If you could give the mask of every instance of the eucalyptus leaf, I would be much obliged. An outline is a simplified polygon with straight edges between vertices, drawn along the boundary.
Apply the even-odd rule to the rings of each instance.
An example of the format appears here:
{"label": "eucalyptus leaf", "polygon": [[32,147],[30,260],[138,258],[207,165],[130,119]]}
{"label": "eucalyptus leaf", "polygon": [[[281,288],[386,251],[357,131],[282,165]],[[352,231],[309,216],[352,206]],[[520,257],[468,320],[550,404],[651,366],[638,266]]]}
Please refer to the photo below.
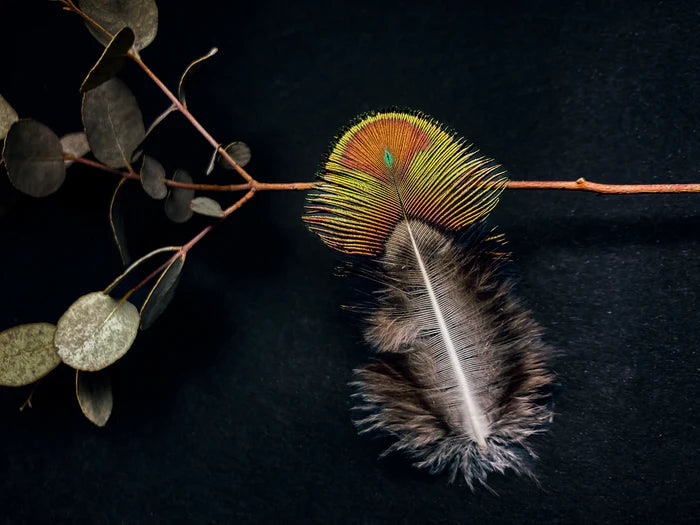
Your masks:
{"label": "eucalyptus leaf", "polygon": [[65,180],[65,167],[63,159],[63,148],[59,139],[53,131],[45,125],[31,119],[22,119],[12,125],[6,137],[3,152],[3,158],[10,180],[15,188],[34,197],[42,197],[55,193]]}
{"label": "eucalyptus leaf", "polygon": [[144,155],[140,174],[142,187],[148,195],[154,199],[160,200],[165,198],[168,192],[167,187],[163,181],[166,177],[165,170],[160,162],[148,155]]}
{"label": "eucalyptus leaf", "polygon": [[[175,187],[171,187],[165,203],[165,212],[168,218],[174,222],[179,223],[184,223],[192,217],[193,212],[189,206],[195,194],[195,190]],[[187,172],[183,170],[176,170],[173,178],[174,182],[191,183],[194,182]]]}
{"label": "eucalyptus leaf", "polygon": [[[60,140],[64,155],[67,154],[80,158],[90,152],[90,147],[85,133],[81,131],[64,135]],[[63,164],[67,167],[73,164],[73,160],[65,160]]]}
{"label": "eucalyptus leaf", "polygon": [[5,138],[12,124],[14,124],[18,119],[18,115],[15,111],[5,99],[0,94],[0,140]]}
{"label": "eucalyptus leaf", "polygon": [[[241,167],[243,167],[248,164],[251,158],[251,152],[249,147],[243,142],[237,141],[229,144],[224,149],[233,160]],[[218,159],[219,164],[224,168],[230,170],[234,169],[228,161],[219,154]]]}
{"label": "eucalyptus leaf", "polygon": [[107,422],[111,414],[113,406],[113,399],[111,381],[109,370],[103,370],[95,372],[87,372],[76,369],[76,396],[82,412],[91,422],[102,428]]}
{"label": "eucalyptus leaf", "polygon": [[84,127],[91,150],[99,161],[113,168],[120,168],[128,165],[134,152],[145,136],[145,130],[142,115],[135,97],[126,85],[115,77],[84,94],[82,110]]}
{"label": "eucalyptus leaf", "polygon": [[[158,23],[158,10],[154,0],[80,0],[78,3],[80,8],[91,18],[113,35],[123,28],[128,27],[132,29],[135,35],[135,41],[134,46],[136,50],[144,49],[153,41],[157,33]],[[107,45],[111,38],[88,22],[85,23],[90,32],[101,44]]]}
{"label": "eucalyptus leaf", "polygon": [[191,201],[190,206],[191,210],[196,213],[202,215],[220,218],[224,216],[223,210],[218,202],[208,197],[196,197]]}
{"label": "eucalyptus leaf", "polygon": [[128,27],[123,27],[111,40],[103,52],[100,58],[90,71],[80,87],[80,92],[83,93],[95,88],[115,76],[118,71],[122,68],[128,53],[134,43],[135,36],[133,31]]}
{"label": "eucalyptus leaf", "polygon": [[147,330],[165,310],[174,296],[181,272],[186,258],[186,254],[182,254],[169,265],[163,272],[146,299],[141,309],[141,330]]}
{"label": "eucalyptus leaf", "polygon": [[109,210],[109,218],[111,230],[121,258],[124,266],[128,266],[131,260],[131,258],[127,247],[124,220],[124,216],[122,212],[121,199],[118,198],[120,190],[127,179],[122,178],[118,183],[112,195]]}
{"label": "eucalyptus leaf", "polygon": [[87,371],[98,371],[112,364],[124,355],[132,345],[137,333],[140,320],[139,312],[134,305],[127,301],[118,301],[101,292],[94,292],[81,297],[72,304],[58,321],[54,343],[63,362],[76,369]]}
{"label": "eucalyptus leaf", "polygon": [[185,86],[187,78],[200,67],[203,62],[213,56],[218,52],[218,48],[212,48],[207,54],[193,61],[185,70],[180,79],[178,86],[178,98],[185,108],[187,108]]}
{"label": "eucalyptus leaf", "polygon": [[0,333],[0,385],[7,386],[23,386],[34,382],[43,377],[55,368],[61,361],[54,345],[54,335],[56,331],[56,326],[48,323],[33,323],[10,328]]}

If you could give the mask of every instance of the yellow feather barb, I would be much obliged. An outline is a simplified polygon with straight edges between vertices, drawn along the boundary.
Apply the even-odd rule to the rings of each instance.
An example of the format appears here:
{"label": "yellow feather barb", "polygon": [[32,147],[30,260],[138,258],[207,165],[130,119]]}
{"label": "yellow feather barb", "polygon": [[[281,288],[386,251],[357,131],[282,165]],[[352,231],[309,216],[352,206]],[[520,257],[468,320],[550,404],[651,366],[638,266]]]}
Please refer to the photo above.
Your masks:
{"label": "yellow feather barb", "polygon": [[375,255],[381,253],[386,240],[400,221],[416,219],[448,231],[457,231],[483,218],[494,208],[508,180],[502,169],[493,160],[477,155],[478,151],[440,123],[420,112],[390,111],[363,115],[343,133],[331,149],[319,175],[321,183],[308,196],[304,219],[311,230],[318,234],[327,245],[348,254]]}

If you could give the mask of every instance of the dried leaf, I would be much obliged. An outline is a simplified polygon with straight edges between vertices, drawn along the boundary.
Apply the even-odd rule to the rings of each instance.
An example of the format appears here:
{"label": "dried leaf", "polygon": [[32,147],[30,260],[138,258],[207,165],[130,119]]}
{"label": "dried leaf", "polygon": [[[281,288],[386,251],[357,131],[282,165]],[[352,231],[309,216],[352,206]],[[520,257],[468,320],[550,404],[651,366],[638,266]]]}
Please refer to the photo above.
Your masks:
{"label": "dried leaf", "polygon": [[[174,222],[179,223],[185,222],[191,218],[193,213],[190,207],[190,203],[194,197],[196,191],[189,189],[171,187],[169,194],[165,203],[165,212],[168,218]],[[193,183],[192,179],[186,171],[177,169],[172,179],[176,182]]]}
{"label": "dried leaf", "polygon": [[120,168],[126,166],[132,158],[134,152],[145,136],[145,130],[141,112],[134,96],[127,86],[117,78],[112,78],[96,88],[89,91],[83,96],[83,122],[90,147],[96,158],[103,163],[113,168]]}
{"label": "dried leaf", "polygon": [[43,377],[55,368],[61,361],[54,345],[54,335],[56,331],[56,326],[48,323],[36,323],[17,326],[0,332],[0,385],[7,386],[23,386],[34,382]]}
{"label": "dried leaf", "polygon": [[111,414],[113,405],[113,399],[110,374],[108,370],[103,370],[96,372],[87,372],[76,369],[76,396],[83,414],[93,423],[102,428],[107,422]]}
{"label": "dried leaf", "polygon": [[[75,132],[63,136],[60,140],[64,154],[68,154],[80,158],[90,152],[90,147],[84,132]],[[65,160],[63,164],[67,167],[73,164],[73,160]]]}
{"label": "dried leaf", "polygon": [[[137,51],[143,49],[153,41],[157,33],[158,23],[158,10],[154,0],[81,0],[77,3],[83,11],[110,33],[114,35],[124,27],[132,28],[136,39],[134,45]],[[86,26],[90,32],[101,44],[107,45],[111,38],[91,24],[86,22]]]}
{"label": "dried leaf", "polygon": [[140,176],[141,176],[141,183],[146,193],[151,197],[158,200],[164,199],[167,195],[167,187],[163,181],[166,176],[165,171],[161,163],[148,155],[144,155]]}
{"label": "dried leaf", "polygon": [[223,210],[218,202],[208,197],[196,197],[191,201],[190,206],[191,210],[196,213],[202,215],[220,218],[224,216]]}
{"label": "dried leaf", "polygon": [[133,44],[135,39],[134,32],[128,27],[123,27],[111,40],[105,49],[97,62],[90,71],[80,87],[80,92],[83,93],[95,88],[115,76],[117,72],[121,69]]}
{"label": "dried leaf", "polygon": [[76,369],[88,371],[96,371],[105,368],[123,356],[132,345],[137,333],[140,320],[139,312],[134,305],[127,301],[118,301],[101,292],[95,292],[83,296],[73,303],[58,321],[54,343],[63,362]]}
{"label": "dried leaf", "polygon": [[[251,152],[249,147],[243,142],[237,141],[229,144],[224,149],[233,160],[241,167],[243,167],[248,164],[251,158]],[[232,170],[233,168],[226,159],[219,155],[218,160],[219,164],[225,169]]]}
{"label": "dried leaf", "polygon": [[203,62],[213,56],[218,52],[218,48],[212,48],[207,54],[199,58],[194,61],[187,67],[180,80],[178,86],[178,98],[185,108],[187,108],[185,88],[185,82],[189,75],[198,69]]}
{"label": "dried leaf", "polygon": [[63,150],[60,140],[53,131],[43,124],[29,119],[22,119],[12,125],[6,137],[3,152],[3,158],[10,179],[15,188],[34,197],[44,197],[58,190],[65,178],[65,167],[63,159]]}
{"label": "dried leaf", "polygon": [[163,272],[146,299],[141,309],[141,329],[145,330],[151,326],[155,321],[165,310],[173,298],[185,260],[187,254],[183,254],[173,261]]}
{"label": "dried leaf", "polygon": [[121,201],[118,197],[119,191],[127,179],[121,178],[114,191],[110,202],[109,215],[110,227],[124,266],[128,266],[131,260],[126,241],[124,221],[124,217],[122,212]]}
{"label": "dried leaf", "polygon": [[14,109],[10,106],[8,102],[0,95],[0,140],[5,138],[12,124],[13,124],[18,120],[18,116]]}

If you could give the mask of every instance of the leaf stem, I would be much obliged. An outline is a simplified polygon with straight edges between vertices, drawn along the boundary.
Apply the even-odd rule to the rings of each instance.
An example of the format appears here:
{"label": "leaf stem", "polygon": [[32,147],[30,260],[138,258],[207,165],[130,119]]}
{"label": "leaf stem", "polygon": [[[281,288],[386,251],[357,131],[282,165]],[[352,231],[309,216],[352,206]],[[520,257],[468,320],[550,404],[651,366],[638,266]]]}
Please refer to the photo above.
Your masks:
{"label": "leaf stem", "polygon": [[[241,207],[254,196],[256,190],[251,187],[247,193],[227,209],[223,211],[223,216],[216,221],[208,225],[183,246],[179,247],[171,247],[161,248],[143,257],[146,258],[158,252],[170,249],[178,250],[175,254],[147,276],[133,288],[127,292],[123,299],[125,300],[143,286],[166,269],[179,257],[187,253],[204,237],[227,217]],[[115,281],[117,281],[131,270],[128,270]],[[133,264],[132,267],[142,260],[141,259]],[[112,284],[105,292],[105,293],[112,288]]]}
{"label": "leaf stem", "polygon": [[166,247],[162,247],[151,252],[145,255],[133,263],[120,275],[106,288],[103,293],[107,294],[125,277],[134,269],[138,266],[143,262],[151,257],[163,252],[168,251],[176,251],[180,250],[181,246],[168,246]]}

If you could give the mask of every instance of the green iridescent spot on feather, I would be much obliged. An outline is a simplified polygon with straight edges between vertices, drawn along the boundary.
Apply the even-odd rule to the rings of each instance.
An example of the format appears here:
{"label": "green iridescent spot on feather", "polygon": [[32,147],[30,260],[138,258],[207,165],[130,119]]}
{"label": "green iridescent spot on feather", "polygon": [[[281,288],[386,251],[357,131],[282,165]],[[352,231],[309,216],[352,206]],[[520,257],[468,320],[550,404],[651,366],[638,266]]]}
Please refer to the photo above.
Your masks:
{"label": "green iridescent spot on feather", "polygon": [[389,151],[385,149],[384,152],[384,160],[387,165],[390,169],[393,165],[393,157]]}

